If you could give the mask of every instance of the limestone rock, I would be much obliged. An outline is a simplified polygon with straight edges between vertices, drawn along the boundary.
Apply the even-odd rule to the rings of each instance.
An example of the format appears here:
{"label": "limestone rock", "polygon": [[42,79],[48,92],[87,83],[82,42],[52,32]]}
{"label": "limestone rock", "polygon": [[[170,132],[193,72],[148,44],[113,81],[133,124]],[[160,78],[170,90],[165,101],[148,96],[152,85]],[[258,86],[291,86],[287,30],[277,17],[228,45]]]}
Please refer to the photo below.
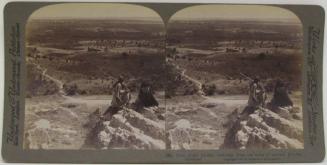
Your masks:
{"label": "limestone rock", "polygon": [[170,130],[169,129],[168,135],[169,133],[168,137],[171,143],[170,146],[174,149],[190,149],[190,146],[189,146],[191,142],[190,135],[191,124],[188,120],[182,119],[181,119],[174,123],[174,128]]}
{"label": "limestone rock", "polygon": [[284,107],[279,107],[278,110],[278,114],[282,117],[286,119],[288,119],[292,118],[292,117],[289,110],[292,108]]}
{"label": "limestone rock", "polygon": [[108,121],[100,120],[92,130],[89,136],[89,141],[93,142],[96,147],[102,149],[122,148],[135,149],[165,149],[165,136],[164,121],[161,121],[157,116],[160,110],[149,109],[143,110],[144,114],[142,114],[133,110],[125,108],[125,109],[112,116],[112,118]]}
{"label": "limestone rock", "polygon": [[294,122],[291,115],[287,109],[281,109],[281,111],[277,113],[271,111],[267,109],[257,109],[254,113],[244,117],[237,119],[227,133],[222,148],[246,149],[250,148],[261,149],[273,149],[277,148],[290,149],[300,149],[304,147],[303,140],[303,129],[301,124],[297,124],[300,122]]}

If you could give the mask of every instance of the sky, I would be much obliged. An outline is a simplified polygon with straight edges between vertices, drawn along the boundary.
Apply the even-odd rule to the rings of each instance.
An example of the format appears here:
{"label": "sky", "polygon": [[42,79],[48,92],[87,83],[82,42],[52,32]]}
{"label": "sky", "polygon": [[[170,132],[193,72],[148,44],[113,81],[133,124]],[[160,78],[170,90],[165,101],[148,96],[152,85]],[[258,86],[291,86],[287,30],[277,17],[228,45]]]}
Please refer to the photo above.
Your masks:
{"label": "sky", "polygon": [[254,19],[261,20],[282,20],[280,21],[287,20],[300,21],[294,13],[286,9],[271,6],[253,5],[201,5],[189,7],[179,11],[172,16],[171,20],[194,19],[230,19],[232,20],[241,19],[248,20],[246,19],[256,20]]}
{"label": "sky", "polygon": [[[146,19],[144,18],[161,20],[160,16],[156,12],[149,8],[137,5],[113,3],[65,3],[63,4],[56,4],[43,7],[33,13],[30,18],[35,19],[69,19],[73,18],[92,19],[104,19],[108,18],[113,19]],[[196,19],[213,19],[240,20],[238,19],[246,20],[285,21],[300,22],[300,21],[295,14],[288,10],[277,7],[260,5],[220,5],[212,4],[210,5],[199,5],[185,8],[176,12],[170,19],[173,20]]]}
{"label": "sky", "polygon": [[144,18],[161,19],[157,13],[152,10],[148,8],[136,5],[125,4],[105,3],[67,3],[63,4],[58,4],[46,6],[39,9],[34,12],[29,18],[36,19],[65,19],[65,18],[69,19],[73,18],[90,19],[96,19],[115,18],[119,19],[134,18]]}

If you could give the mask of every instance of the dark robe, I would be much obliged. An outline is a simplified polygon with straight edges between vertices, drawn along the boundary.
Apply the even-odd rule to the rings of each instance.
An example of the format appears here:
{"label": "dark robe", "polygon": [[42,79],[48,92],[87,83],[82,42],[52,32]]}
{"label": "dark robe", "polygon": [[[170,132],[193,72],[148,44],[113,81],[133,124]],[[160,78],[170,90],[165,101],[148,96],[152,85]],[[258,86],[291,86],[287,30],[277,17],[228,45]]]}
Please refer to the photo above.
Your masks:
{"label": "dark robe", "polygon": [[158,106],[159,104],[155,98],[153,94],[154,93],[150,85],[146,83],[142,83],[140,87],[139,93],[138,96],[136,103],[138,108],[145,107],[147,107]]}
{"label": "dark robe", "polygon": [[274,90],[274,94],[272,99],[270,103],[273,109],[277,108],[278,107],[293,106],[293,103],[290,98],[288,94],[287,87],[281,82],[277,82]]}

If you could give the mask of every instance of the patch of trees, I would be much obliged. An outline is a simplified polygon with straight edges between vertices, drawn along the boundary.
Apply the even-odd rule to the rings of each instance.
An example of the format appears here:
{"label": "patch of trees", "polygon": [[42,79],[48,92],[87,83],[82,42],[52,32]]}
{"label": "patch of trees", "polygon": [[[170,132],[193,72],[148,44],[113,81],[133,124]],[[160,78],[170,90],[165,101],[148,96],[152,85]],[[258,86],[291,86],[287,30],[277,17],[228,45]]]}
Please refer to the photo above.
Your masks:
{"label": "patch of trees", "polygon": [[215,84],[207,85],[203,84],[202,86],[202,90],[206,96],[211,96],[215,94],[216,93],[216,89],[217,89]]}
{"label": "patch of trees", "polygon": [[67,95],[72,96],[70,95],[75,95],[79,93],[78,91],[78,87],[77,84],[69,85],[64,84],[63,87],[64,90],[66,94]]}

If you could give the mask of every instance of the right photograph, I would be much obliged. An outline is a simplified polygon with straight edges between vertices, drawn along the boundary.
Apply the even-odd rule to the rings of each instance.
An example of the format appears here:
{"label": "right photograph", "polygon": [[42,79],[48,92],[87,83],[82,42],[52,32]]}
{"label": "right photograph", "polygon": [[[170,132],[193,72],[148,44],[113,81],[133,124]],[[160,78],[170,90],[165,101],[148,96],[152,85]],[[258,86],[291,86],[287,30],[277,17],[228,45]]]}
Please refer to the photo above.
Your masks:
{"label": "right photograph", "polygon": [[298,17],[290,11],[279,7],[269,6],[243,5],[199,5],[181,9],[171,17],[167,26],[167,46],[166,50],[167,56],[167,83],[165,88],[166,108],[166,148],[171,150],[224,149],[304,149],[303,134],[302,101],[302,78],[303,58],[302,49],[303,41],[302,24]]}

